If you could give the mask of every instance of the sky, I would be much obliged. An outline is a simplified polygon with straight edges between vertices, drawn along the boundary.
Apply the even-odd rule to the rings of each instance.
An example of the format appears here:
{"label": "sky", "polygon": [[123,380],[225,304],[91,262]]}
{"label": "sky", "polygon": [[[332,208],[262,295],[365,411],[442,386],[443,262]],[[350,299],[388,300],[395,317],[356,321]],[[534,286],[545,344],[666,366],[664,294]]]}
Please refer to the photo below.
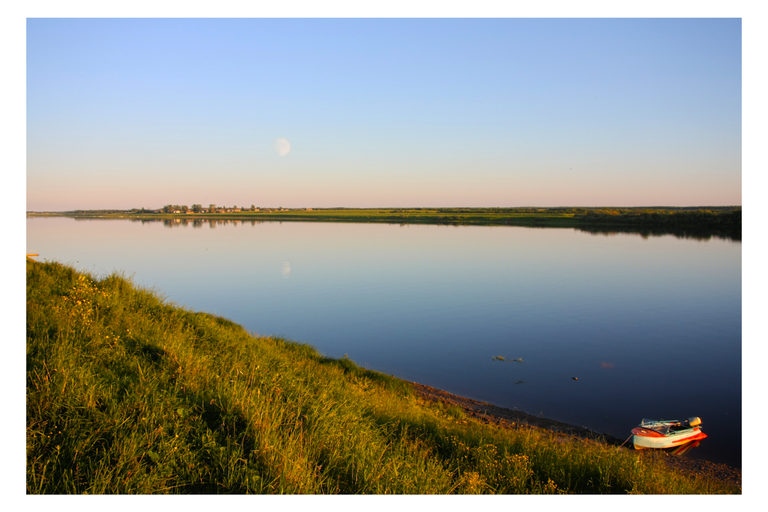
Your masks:
{"label": "sky", "polygon": [[26,21],[26,210],[31,211],[118,208],[159,208],[166,204],[283,207],[372,207],[659,206],[742,205],[742,20],[738,18],[388,19],[90,19],[29,17]]}

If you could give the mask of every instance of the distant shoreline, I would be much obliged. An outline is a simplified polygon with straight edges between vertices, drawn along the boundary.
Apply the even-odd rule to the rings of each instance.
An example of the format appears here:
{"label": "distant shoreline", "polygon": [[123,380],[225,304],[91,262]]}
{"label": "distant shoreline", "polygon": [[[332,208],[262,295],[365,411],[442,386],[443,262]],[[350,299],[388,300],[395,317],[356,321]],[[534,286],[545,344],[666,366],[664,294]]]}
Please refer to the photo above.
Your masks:
{"label": "distant shoreline", "polygon": [[80,210],[61,212],[27,212],[27,217],[68,217],[78,219],[125,219],[144,222],[156,221],[197,224],[203,222],[257,222],[268,221],[370,223],[404,224],[511,226],[575,228],[594,233],[617,232],[630,232],[648,236],[670,234],[686,238],[709,238],[713,236],[733,240],[741,240],[741,206],[720,206],[716,207],[594,208],[403,208],[369,209],[340,208],[330,209],[271,209],[259,208],[253,211],[234,208],[222,208],[212,212],[165,213],[154,210]]}

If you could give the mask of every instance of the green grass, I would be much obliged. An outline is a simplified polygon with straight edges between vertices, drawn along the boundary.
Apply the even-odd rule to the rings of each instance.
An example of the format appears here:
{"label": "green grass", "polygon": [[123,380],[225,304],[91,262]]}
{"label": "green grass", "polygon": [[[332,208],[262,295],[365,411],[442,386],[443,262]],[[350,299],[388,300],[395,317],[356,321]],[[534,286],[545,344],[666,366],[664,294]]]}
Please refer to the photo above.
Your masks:
{"label": "green grass", "polygon": [[254,336],[224,318],[181,308],[115,274],[98,279],[57,263],[40,263],[27,259],[27,493],[377,493],[728,493],[740,490],[706,478],[688,478],[655,461],[632,452],[587,441],[566,441],[531,429],[505,430],[467,418],[461,409],[420,401],[405,381],[360,367],[348,359],[327,359],[311,347],[279,338]]}

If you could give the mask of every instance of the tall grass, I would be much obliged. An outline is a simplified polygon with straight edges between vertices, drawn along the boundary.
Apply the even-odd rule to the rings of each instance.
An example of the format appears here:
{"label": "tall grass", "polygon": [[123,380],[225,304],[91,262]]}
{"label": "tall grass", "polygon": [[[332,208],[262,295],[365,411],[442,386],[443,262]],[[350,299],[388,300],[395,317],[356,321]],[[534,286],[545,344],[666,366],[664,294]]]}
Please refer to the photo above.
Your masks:
{"label": "tall grass", "polygon": [[687,478],[637,454],[589,442],[565,441],[529,429],[505,430],[471,420],[458,409],[422,402],[405,381],[361,368],[348,359],[326,359],[309,346],[278,338],[252,336],[239,326],[223,318],[175,306],[117,274],[97,279],[60,264],[27,261],[27,493],[423,493],[725,493],[738,491],[711,480]]}

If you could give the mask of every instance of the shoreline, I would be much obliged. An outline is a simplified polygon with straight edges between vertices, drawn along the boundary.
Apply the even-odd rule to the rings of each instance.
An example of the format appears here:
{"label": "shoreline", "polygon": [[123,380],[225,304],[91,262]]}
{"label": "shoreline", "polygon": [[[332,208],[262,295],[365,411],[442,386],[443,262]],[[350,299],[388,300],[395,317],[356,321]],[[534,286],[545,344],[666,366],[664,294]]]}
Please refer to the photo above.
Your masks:
{"label": "shoreline", "polygon": [[[551,493],[741,494],[741,473],[723,466],[705,465],[660,453],[635,452],[605,444],[606,436],[595,435],[590,430],[500,407],[360,367],[348,358],[329,359],[309,345],[277,337],[262,337],[225,318],[180,307],[116,274],[98,281],[61,263],[39,263],[27,257],[27,400],[32,414],[27,419],[27,494],[155,493],[160,492],[216,494],[220,493],[465,494],[486,491],[502,494]],[[375,480],[356,478],[361,472],[378,475]],[[49,350],[52,345],[67,346],[68,350]],[[63,335],[52,339],[51,329]]]}
{"label": "shoreline", "polygon": [[741,223],[732,221],[718,224],[717,214],[711,214],[707,219],[671,221],[668,217],[689,215],[684,211],[662,214],[580,215],[553,212],[500,214],[469,212],[458,214],[447,214],[418,212],[411,214],[358,210],[313,210],[309,212],[294,211],[272,212],[217,213],[176,214],[170,213],[115,213],[27,212],[26,218],[42,218],[59,217],[80,220],[127,220],[135,222],[162,222],[171,226],[206,223],[217,224],[223,223],[304,222],[396,225],[471,226],[513,226],[533,228],[551,228],[574,229],[594,234],[623,232],[651,236],[671,235],[680,238],[709,239],[713,237],[736,241],[741,241]]}
{"label": "shoreline", "polygon": [[[418,397],[426,401],[441,402],[447,405],[462,408],[469,417],[487,423],[493,424],[500,428],[509,429],[530,428],[549,432],[557,436],[576,437],[614,446],[620,449],[635,451],[631,443],[607,434],[598,433],[589,429],[529,414],[521,411],[504,408],[485,402],[453,394],[443,390],[407,380]],[[714,462],[704,459],[676,456],[660,450],[645,450],[637,455],[644,457],[661,458],[669,466],[689,475],[706,475],[738,486],[741,490],[742,482],[742,470],[724,463]]]}
{"label": "shoreline", "polygon": [[413,387],[418,396],[430,401],[439,401],[452,406],[461,407],[470,417],[505,428],[529,427],[546,430],[554,433],[596,440],[600,439],[607,444],[616,445],[621,445],[623,440],[607,434],[598,433],[586,428],[532,415],[518,410],[514,410],[497,406],[490,403],[456,395],[443,390],[415,382],[408,381]]}

